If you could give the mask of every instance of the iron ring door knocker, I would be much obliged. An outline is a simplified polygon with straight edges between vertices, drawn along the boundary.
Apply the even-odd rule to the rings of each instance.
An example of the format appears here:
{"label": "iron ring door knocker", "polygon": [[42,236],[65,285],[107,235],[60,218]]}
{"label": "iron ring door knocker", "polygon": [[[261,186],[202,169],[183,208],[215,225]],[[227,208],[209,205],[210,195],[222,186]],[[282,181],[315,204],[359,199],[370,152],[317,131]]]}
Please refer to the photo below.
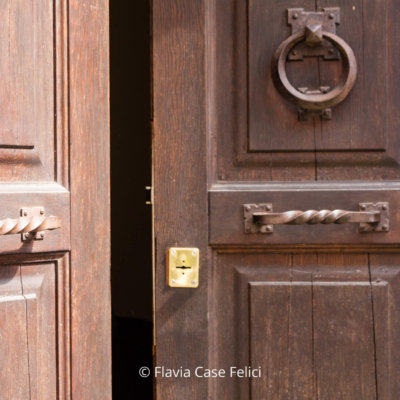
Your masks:
{"label": "iron ring door knocker", "polygon": [[[353,51],[348,44],[334,33],[340,17],[340,8],[324,9],[324,12],[305,12],[301,9],[288,9],[289,22],[292,26],[294,33],[280,45],[274,55],[272,63],[272,78],[277,89],[283,97],[293,104],[299,107],[299,120],[308,120],[308,116],[320,116],[324,119],[331,119],[331,112],[330,108],[342,102],[348,95],[354,86],[357,75],[357,62]],[[329,87],[322,87],[318,90],[308,90],[308,88],[296,88],[290,83],[286,73],[286,63],[290,55],[297,54],[296,50],[290,53],[296,45],[305,41],[306,46],[302,46],[303,52],[296,58],[301,61],[304,56],[322,56],[326,58],[327,52],[332,56],[337,49],[342,57],[342,75],[338,85],[333,90],[329,91]],[[327,50],[324,39],[334,46]]]}

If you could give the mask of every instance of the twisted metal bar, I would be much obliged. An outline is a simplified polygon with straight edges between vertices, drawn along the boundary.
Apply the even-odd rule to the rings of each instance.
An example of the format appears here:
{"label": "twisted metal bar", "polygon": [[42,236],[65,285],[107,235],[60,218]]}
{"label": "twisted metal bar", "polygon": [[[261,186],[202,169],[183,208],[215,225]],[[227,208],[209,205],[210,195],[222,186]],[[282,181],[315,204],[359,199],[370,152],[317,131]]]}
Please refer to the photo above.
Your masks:
{"label": "twisted metal bar", "polygon": [[15,219],[8,219],[0,220],[0,235],[7,235],[25,233],[33,233],[43,231],[56,229],[61,228],[61,218],[53,216],[46,217],[42,216],[35,216],[31,217],[22,217]]}
{"label": "twisted metal bar", "polygon": [[281,213],[253,213],[253,222],[261,225],[286,224],[292,225],[311,224],[329,224],[333,223],[335,224],[358,223],[379,223],[381,218],[381,214],[379,211],[357,212],[341,210],[323,210],[319,211],[313,210],[303,211],[294,210]]}

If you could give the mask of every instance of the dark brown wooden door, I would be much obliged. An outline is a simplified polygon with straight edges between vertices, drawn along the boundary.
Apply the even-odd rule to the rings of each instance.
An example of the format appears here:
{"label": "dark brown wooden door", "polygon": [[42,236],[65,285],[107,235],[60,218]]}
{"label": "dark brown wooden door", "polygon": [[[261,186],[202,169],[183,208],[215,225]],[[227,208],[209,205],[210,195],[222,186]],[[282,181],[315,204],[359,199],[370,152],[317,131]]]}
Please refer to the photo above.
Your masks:
{"label": "dark brown wooden door", "polygon": [[[0,254],[0,400],[97,399],[110,398],[109,253],[108,150],[108,128],[107,3],[100,1],[89,1],[83,18],[81,8],[87,6],[81,2],[57,0],[0,0]],[[79,28],[83,26],[97,33],[97,40],[83,35]]]}
{"label": "dark brown wooden door", "polygon": [[[190,369],[191,378],[156,377],[157,399],[233,399],[394,400],[399,397],[400,328],[400,155],[398,106],[400,99],[399,7],[399,1],[283,0],[153,0],[154,122],[155,316],[155,367]],[[325,13],[323,24],[333,20],[337,35],[352,48],[357,64],[357,79],[347,98],[330,109],[331,120],[322,113],[312,114],[303,122],[298,107],[281,95],[273,81],[272,61],[278,46],[292,35],[292,21],[302,19],[302,12]],[[346,70],[344,52],[337,61],[307,55],[302,62],[289,60],[299,50],[293,47],[284,64],[288,79],[299,97],[303,87],[321,94],[334,91]],[[166,250],[171,247],[199,247],[201,256],[199,288],[172,288],[166,282]],[[345,222],[349,223],[281,224],[257,225],[252,211],[258,204],[261,214],[315,210],[301,217],[305,223],[322,210],[360,212],[354,218],[324,211],[311,222]],[[196,367],[225,369],[226,378],[201,378],[195,376]],[[229,377],[231,367],[261,369],[260,377]],[[379,213],[380,222],[359,223],[361,218]],[[289,9],[298,9],[291,21]]]}

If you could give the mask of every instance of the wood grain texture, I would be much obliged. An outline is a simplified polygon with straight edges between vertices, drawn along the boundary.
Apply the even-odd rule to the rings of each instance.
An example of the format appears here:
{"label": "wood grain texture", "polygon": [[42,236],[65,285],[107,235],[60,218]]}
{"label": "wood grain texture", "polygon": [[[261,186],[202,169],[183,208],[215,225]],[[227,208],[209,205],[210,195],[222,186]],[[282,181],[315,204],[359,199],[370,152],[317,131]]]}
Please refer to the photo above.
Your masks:
{"label": "wood grain texture", "polygon": [[55,128],[56,132],[55,139],[55,175],[54,180],[67,189],[69,188],[69,89],[69,85],[68,42],[68,3],[64,0],[55,0],[54,5],[55,8],[54,19],[56,45],[55,52],[55,97],[56,101],[55,108]]}
{"label": "wood grain texture", "polygon": [[[290,153],[290,159],[283,153],[249,153],[248,123],[256,124],[255,117],[251,120],[249,113],[249,84],[257,91],[252,104],[258,108],[257,95],[266,101],[279,104],[286,109],[286,105],[276,98],[273,91],[268,91],[268,100],[262,91],[267,89],[263,84],[256,88],[256,84],[251,75],[247,78],[248,67],[247,57],[251,57],[256,63],[260,57],[267,64],[264,51],[254,56],[248,52],[248,16],[251,11],[248,6],[254,7],[254,2],[241,1],[218,1],[212,0],[209,7],[215,11],[209,15],[209,24],[215,28],[209,30],[210,52],[208,62],[208,81],[210,109],[212,110],[209,123],[213,134],[212,148],[209,154],[215,156],[215,167],[211,174],[213,181],[298,181],[315,180],[315,154],[307,152]],[[314,126],[307,124],[302,127],[303,134],[297,142],[304,148],[303,141],[310,141],[314,135]],[[267,66],[262,64],[254,70],[254,74],[266,78],[268,75],[269,61]],[[249,38],[254,36],[266,43],[270,35],[263,36],[259,31],[252,26],[253,32],[249,32]],[[253,14],[259,19],[268,12],[268,7],[259,3],[261,11],[254,9]],[[265,116],[269,111],[264,108],[258,118],[265,121]],[[264,129],[261,134],[267,141],[271,138]],[[279,14],[279,22],[284,16],[284,12]],[[289,28],[285,27],[284,31],[289,33]],[[277,124],[282,128],[286,123]],[[295,77],[300,74],[293,72]],[[268,119],[268,125],[273,123]]]}
{"label": "wood grain texture", "polygon": [[[384,106],[385,102],[385,79],[384,68],[386,60],[386,46],[384,2],[366,3],[359,1],[349,3],[345,1],[315,1],[293,3],[271,2],[267,8],[264,2],[254,0],[249,3],[249,90],[249,149],[253,151],[283,151],[358,150],[362,149],[383,150],[385,146],[386,123]],[[290,29],[287,25],[287,15],[286,8],[302,7],[307,11],[321,10],[325,7],[341,7],[341,23],[337,27],[337,34],[348,43],[353,50],[357,59],[359,74],[355,88],[344,102],[333,109],[333,117],[331,121],[322,121],[318,118],[302,123],[297,122],[297,109],[286,102],[278,93],[272,83],[270,69],[270,60],[281,42],[290,35]],[[327,86],[334,87],[341,75],[341,63],[314,58],[301,62],[287,62],[286,67],[289,79],[294,87],[312,87]],[[306,134],[307,126],[310,134]]]}
{"label": "wood grain texture", "polygon": [[[0,327],[1,331],[0,342],[0,353],[3,365],[0,371],[0,398],[8,400],[30,399],[34,400],[45,399],[69,399],[69,331],[70,327],[68,313],[66,319],[64,309],[69,308],[68,297],[62,288],[69,288],[68,275],[64,258],[53,262],[0,266]],[[57,305],[64,310],[56,310]]]}
{"label": "wood grain texture", "polygon": [[[386,12],[385,14],[386,0],[371,2],[359,0],[350,3],[344,0],[317,0],[318,10],[327,7],[341,7],[341,22],[337,29],[338,35],[349,44],[355,54],[357,60],[358,76],[356,85],[342,105],[333,108],[333,121],[318,121],[321,127],[316,138],[316,150],[330,150],[334,149],[349,150],[369,149],[374,150],[386,150],[387,125],[386,120],[386,81],[385,66],[387,61]],[[341,70],[338,63],[326,62],[319,59],[321,84],[325,85],[334,76],[340,77]]]}
{"label": "wood grain texture", "polygon": [[[9,79],[3,79],[0,89],[0,101],[4,103],[1,108],[4,115],[0,124],[0,138],[3,132],[8,139],[12,139],[14,132],[18,131],[20,145],[13,145],[9,148],[2,148],[0,139],[0,181],[5,182],[52,182],[56,180],[68,188],[68,134],[67,115],[68,83],[66,71],[67,60],[66,51],[68,40],[66,18],[66,0],[35,2],[3,0],[0,4],[3,10],[1,17],[3,22],[0,34],[0,51],[2,61],[0,66],[3,76],[9,76]],[[27,148],[23,138],[32,135],[32,144]],[[19,87],[12,89],[12,95],[8,95],[12,82]],[[13,54],[12,58],[8,57],[8,53]]]}
{"label": "wood grain texture", "polygon": [[71,0],[69,4],[69,29],[70,35],[69,52],[70,102],[70,139],[72,144],[70,152],[71,167],[70,171],[71,205],[71,307],[72,331],[71,335],[72,379],[72,399],[111,399],[111,345],[110,341],[111,327],[110,302],[110,244],[109,121],[109,49],[108,0],[91,0],[83,2],[76,0]]}
{"label": "wood grain texture", "polygon": [[[248,57],[248,74],[249,78],[248,99],[249,120],[248,131],[249,142],[248,146],[250,151],[271,150],[290,150],[294,149],[297,151],[314,149],[314,141],[316,125],[313,120],[298,124],[297,108],[286,101],[275,88],[271,76],[271,60],[276,50],[283,41],[291,35],[291,28],[287,23],[287,8],[303,8],[307,10],[315,10],[315,0],[281,0],[268,2],[255,0],[248,0],[249,13],[248,28],[249,36],[247,45]],[[318,74],[318,60],[314,58],[301,62],[288,63],[288,77],[293,85],[300,85],[300,87],[315,87]],[[296,126],[296,135],[292,135],[294,126]],[[240,71],[243,75],[246,71]]]}
{"label": "wood grain texture", "polygon": [[[400,233],[399,205],[399,118],[397,114],[399,79],[395,71],[400,61],[396,48],[400,6],[396,0],[369,2],[298,1],[294,4],[276,1],[243,0],[183,1],[154,0],[153,20],[154,54],[154,123],[155,235],[156,243],[155,280],[156,366],[193,369],[201,364],[229,371],[231,366],[262,368],[261,379],[217,379],[213,381],[156,379],[157,398],[266,399],[306,399],[315,400],[392,399],[399,393],[398,367],[400,363],[398,280]],[[341,6],[343,23],[336,30],[353,48],[359,61],[360,72],[356,87],[348,99],[334,109],[332,122],[313,121],[300,126],[293,110],[276,95],[268,71],[271,54],[291,30],[286,25],[285,8],[296,6],[311,10],[329,6]],[[244,234],[243,204],[273,203],[274,211],[338,209],[357,210],[359,203],[388,201],[390,205],[390,229],[389,233],[359,234],[357,224],[341,225],[275,226],[272,235]],[[177,290],[165,286],[165,249],[171,246],[195,246],[201,248],[200,287],[195,290]],[[307,60],[301,65],[288,65],[288,73],[295,84],[312,83],[308,73],[315,75],[318,83],[334,85],[341,70],[340,64]]]}
{"label": "wood grain texture", "polygon": [[[396,284],[394,278],[398,272],[393,263],[399,255],[392,255],[392,263],[387,264],[388,258],[380,264],[388,266],[386,271],[392,271],[390,283],[383,276],[380,281],[376,275],[379,269],[373,265],[382,255],[317,253],[304,255],[294,254],[218,254],[216,291],[218,322],[215,326],[218,348],[213,360],[217,366],[248,365],[262,370],[262,378],[240,379],[220,379],[213,394],[217,399],[223,395],[233,399],[298,398],[314,400],[319,399],[328,400],[338,397],[348,400],[356,398],[368,399],[387,398],[389,375],[386,364],[388,353],[388,334],[384,331],[395,332],[391,325],[397,317],[396,299],[389,300],[392,285]],[[393,309],[389,310],[388,301],[392,301]],[[396,354],[394,362],[399,362]]]}
{"label": "wood grain texture", "polygon": [[28,398],[30,397],[29,356],[27,337],[27,321],[26,317],[27,313],[27,301],[22,295],[20,269],[19,265],[0,268],[0,273],[2,285],[0,285],[1,291],[0,313],[1,341],[1,353],[4,367],[0,369],[0,384],[1,397],[7,400]]}
{"label": "wood grain texture", "polygon": [[[390,399],[396,396],[400,389],[400,384],[399,379],[389,377],[396,376],[400,359],[400,338],[397,333],[400,328],[399,324],[400,320],[400,302],[398,296],[398,290],[400,282],[399,267],[399,254],[370,254],[370,262],[371,280],[373,289],[374,309],[379,310],[379,305],[386,308],[386,313],[380,312],[375,313],[376,338],[378,338],[376,349],[376,361],[378,368],[376,377],[378,392],[378,399]],[[375,290],[380,286],[385,286],[387,289],[385,293]],[[388,327],[385,321],[386,315],[390,315],[390,323]]]}
{"label": "wood grain texture", "polygon": [[[184,1],[153,0],[153,77],[154,137],[153,141],[154,179],[154,223],[156,246],[155,283],[155,339],[156,343],[155,364],[167,368],[192,368],[208,364],[208,279],[209,275],[207,241],[207,186],[206,158],[207,142],[206,136],[205,71],[205,0]],[[165,286],[165,251],[172,246],[200,248],[200,286],[196,289],[176,289]],[[209,380],[196,378],[192,377],[185,379],[157,378],[156,383],[156,399],[208,399]]]}
{"label": "wood grain texture", "polygon": [[22,0],[15,1],[3,0],[0,4],[1,25],[0,36],[0,50],[1,56],[0,70],[3,77],[0,89],[0,107],[1,111],[0,140],[0,147],[29,148],[34,147],[37,128],[42,129],[53,129],[51,124],[53,117],[47,110],[52,107],[53,100],[52,75],[53,66],[52,47],[52,0],[47,0],[41,3]]}

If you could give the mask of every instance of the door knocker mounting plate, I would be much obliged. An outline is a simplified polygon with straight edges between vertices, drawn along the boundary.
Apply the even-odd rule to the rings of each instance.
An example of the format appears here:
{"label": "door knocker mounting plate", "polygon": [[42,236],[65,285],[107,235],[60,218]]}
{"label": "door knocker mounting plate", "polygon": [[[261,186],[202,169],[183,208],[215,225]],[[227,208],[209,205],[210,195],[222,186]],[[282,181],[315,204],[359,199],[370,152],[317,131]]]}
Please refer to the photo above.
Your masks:
{"label": "door knocker mounting plate", "polygon": [[[306,12],[300,8],[288,9],[288,24],[292,26],[292,35],[281,44],[274,55],[272,63],[272,78],[277,89],[285,99],[299,107],[299,121],[305,121],[312,117],[319,116],[323,119],[328,120],[332,118],[331,108],[344,100],[353,88],[357,75],[357,63],[354,53],[347,43],[336,35],[336,25],[340,24],[340,8],[325,8],[320,12]],[[296,88],[291,85],[286,73],[286,61],[302,61],[306,57],[322,57],[326,60],[343,60],[343,72],[339,84],[331,90],[328,86],[322,86],[318,85],[314,88],[302,87]]]}

